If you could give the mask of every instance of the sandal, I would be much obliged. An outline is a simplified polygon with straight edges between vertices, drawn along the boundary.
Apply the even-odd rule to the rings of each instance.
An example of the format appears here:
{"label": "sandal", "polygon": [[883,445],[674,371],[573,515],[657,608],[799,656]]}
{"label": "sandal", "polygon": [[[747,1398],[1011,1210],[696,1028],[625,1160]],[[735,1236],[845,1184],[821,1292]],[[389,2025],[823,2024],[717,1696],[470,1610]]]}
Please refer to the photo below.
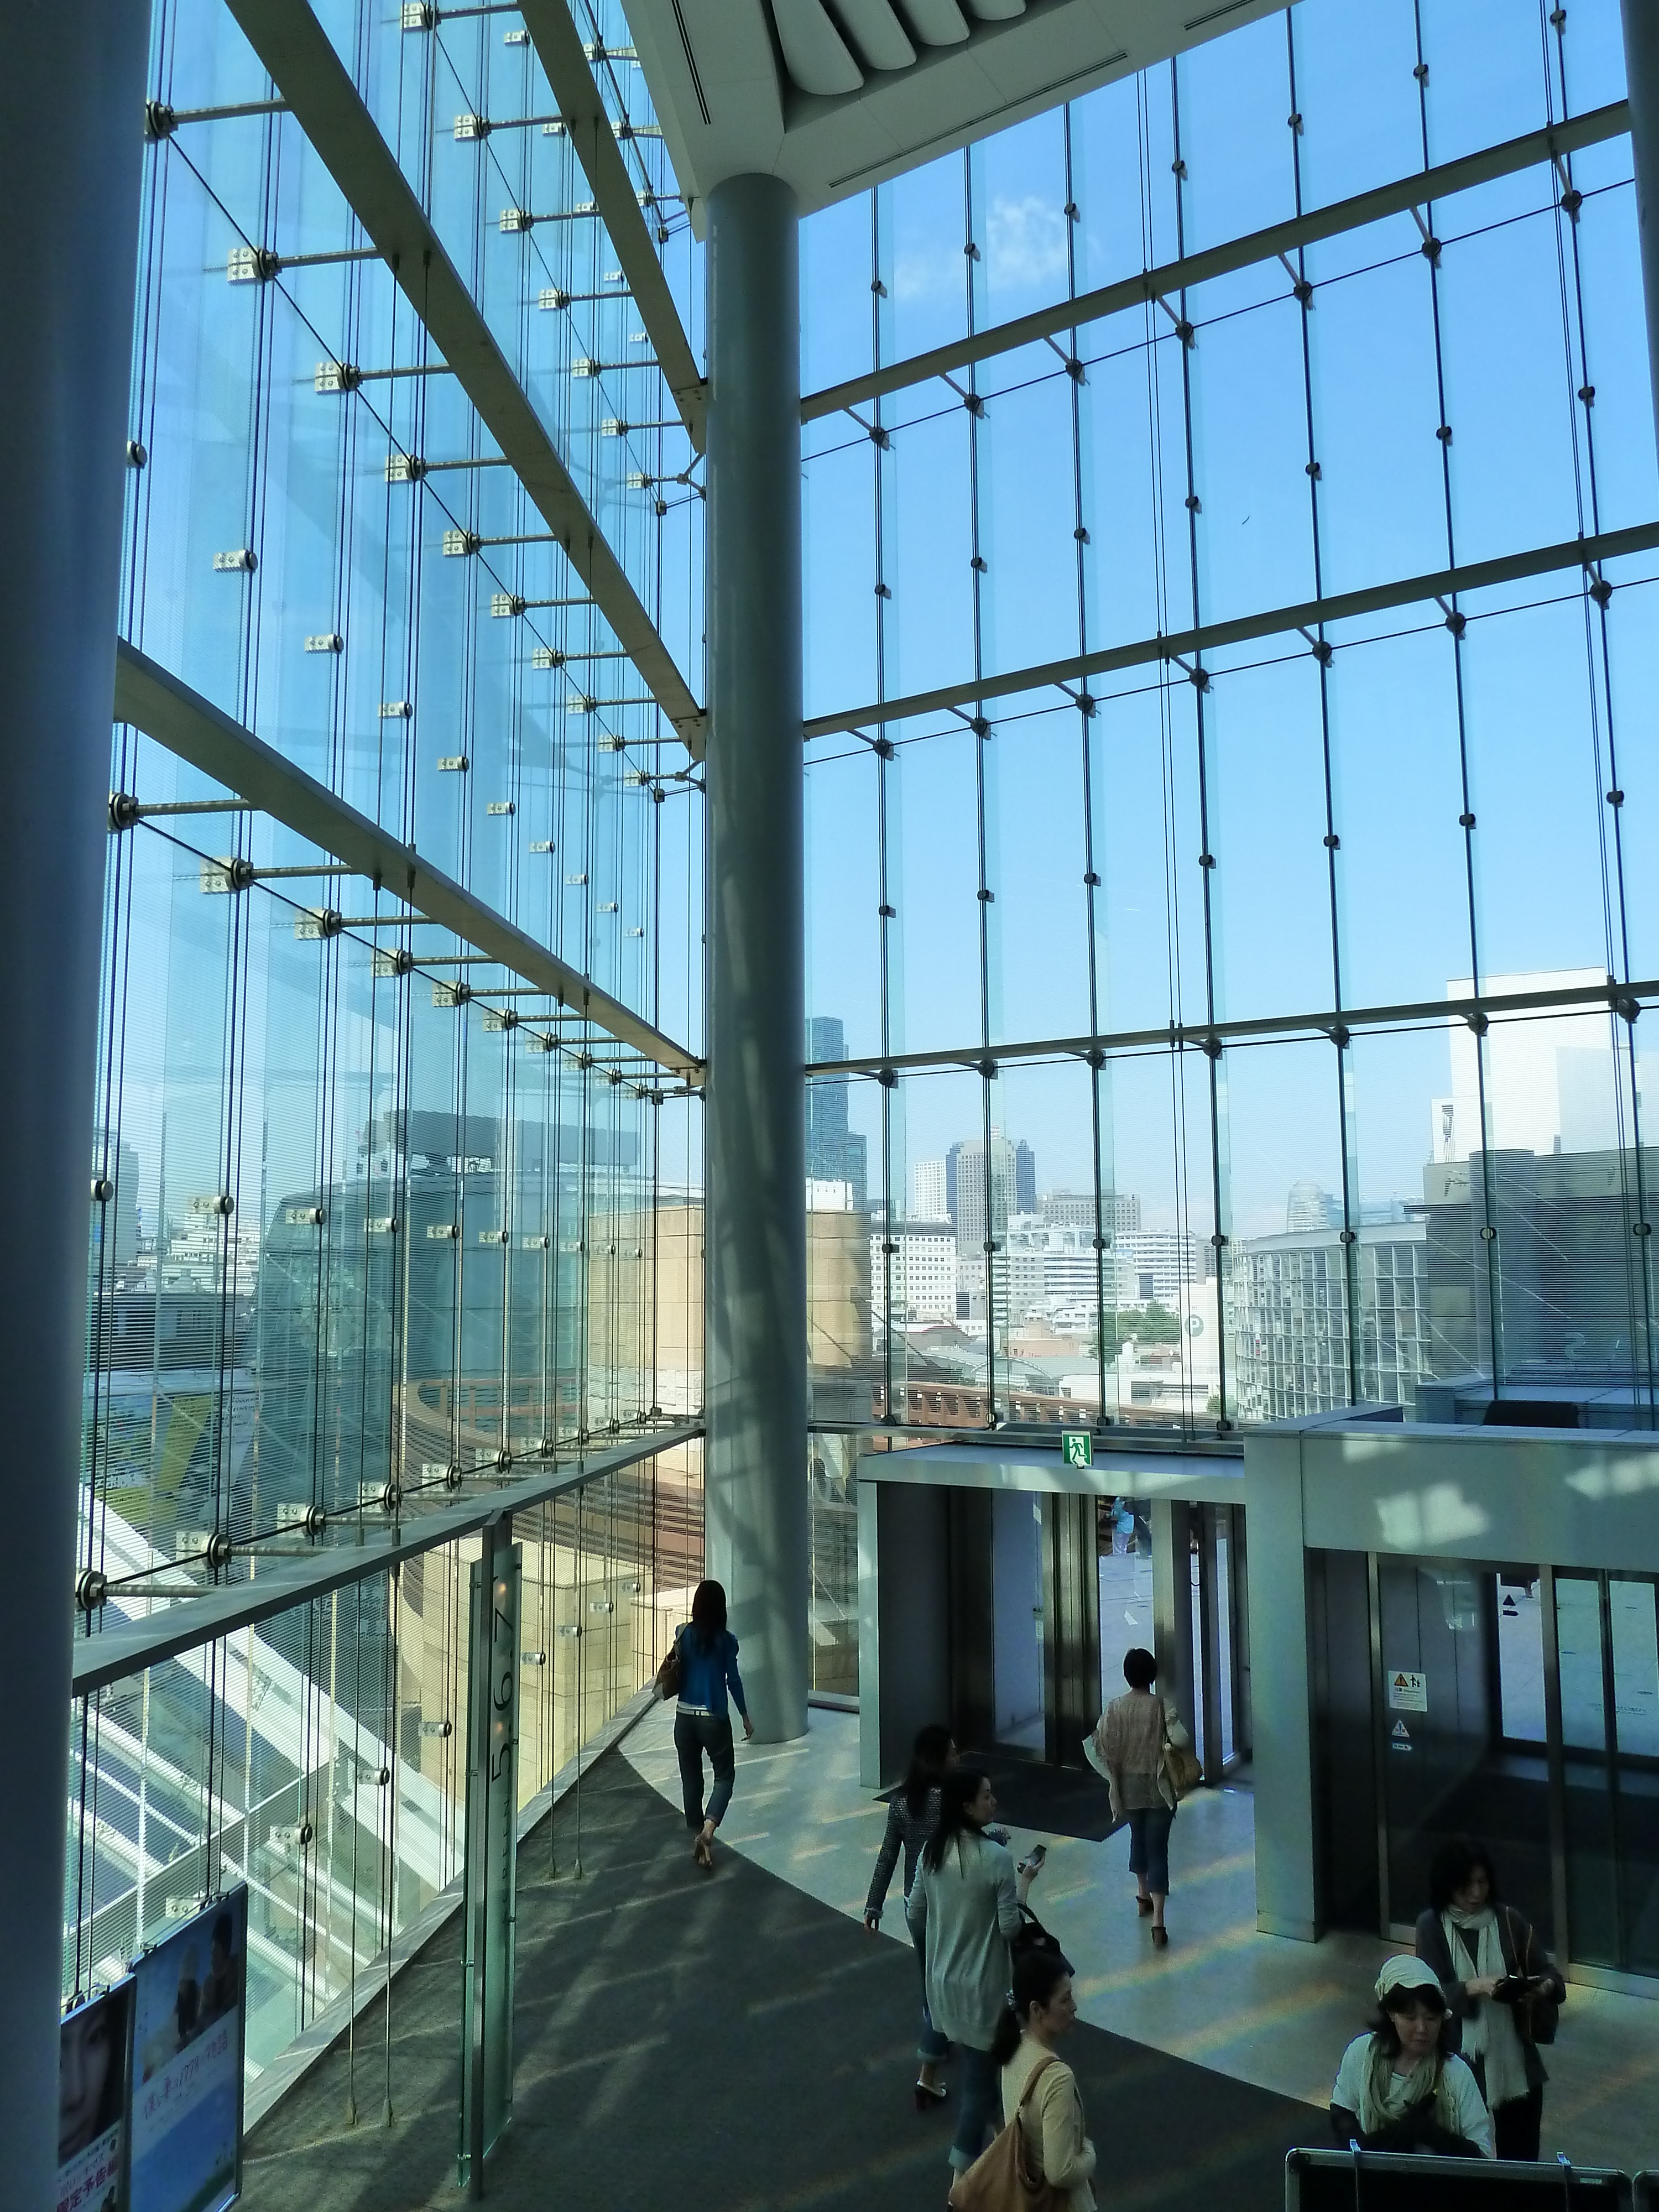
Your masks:
{"label": "sandal", "polygon": [[933,2109],[948,2098],[948,2087],[943,2084],[929,2085],[918,2079],[913,2087],[916,2111],[925,2112]]}
{"label": "sandal", "polygon": [[1154,1925],[1150,1931],[1154,1948],[1162,1949],[1167,1948],[1169,1940],[1166,1929],[1160,1925]]}

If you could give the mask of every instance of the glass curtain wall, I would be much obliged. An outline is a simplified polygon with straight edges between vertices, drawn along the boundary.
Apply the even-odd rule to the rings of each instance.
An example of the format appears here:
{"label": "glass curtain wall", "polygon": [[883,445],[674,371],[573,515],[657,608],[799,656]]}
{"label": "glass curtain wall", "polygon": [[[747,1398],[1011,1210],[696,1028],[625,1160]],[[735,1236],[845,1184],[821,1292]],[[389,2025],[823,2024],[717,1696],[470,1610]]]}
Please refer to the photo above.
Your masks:
{"label": "glass curtain wall", "polygon": [[[702,1401],[701,1111],[681,1080],[129,726],[115,727],[112,811],[88,1297],[80,1570],[86,1634],[463,1498],[699,1414]],[[159,0],[155,13],[131,410],[123,636],[173,676],[693,1054],[701,1052],[701,784],[683,747],[226,9],[212,0]],[[75,1714],[64,1990],[84,1990],[232,1869],[252,1885],[253,2058],[264,2063],[459,1872],[467,1565],[477,1540],[445,1547],[83,1701]],[[508,12],[372,8],[320,10],[342,60],[651,619],[684,669],[702,630],[698,468],[523,26]],[[518,1520],[526,1559],[523,1786],[532,1796],[652,1671],[662,1607],[682,1607],[701,1559],[701,1450],[692,1442]],[[696,256],[618,8],[578,5],[585,45],[687,327],[696,331]]]}
{"label": "glass curtain wall", "polygon": [[[1553,9],[1536,0],[1309,0],[811,218],[805,228],[805,389],[817,392],[1127,278],[1139,302],[809,419],[806,429],[810,1126],[838,1130],[863,1179],[815,1167],[813,1232],[867,1252],[867,1285],[814,1281],[814,1419],[938,1429],[1097,1423],[1211,1437],[1261,1420],[1382,1400],[1445,1419],[1456,1390],[1577,1393],[1618,1425],[1653,1419],[1652,1147],[1640,1010],[1659,978],[1652,866],[1656,552],[1573,548],[1659,514],[1629,140],[1619,134],[1373,219],[1201,281],[1132,282],[1211,248],[1623,99],[1616,0]],[[1520,579],[1494,580],[1479,566],[1555,548]],[[846,1434],[814,1440],[817,1460],[851,1460]]]}
{"label": "glass curtain wall", "polygon": [[[393,1574],[380,1573],[77,1700],[71,1718],[71,1817],[63,1970],[65,1995],[118,1978],[139,1948],[224,1885],[250,1886],[248,2059],[255,2076],[328,2007],[385,1978],[388,1949],[462,1871],[467,1756],[469,1569],[481,1550],[477,1535],[406,1559]],[[698,1447],[655,1455],[515,1517],[514,1536],[524,1549],[518,1798],[526,1808],[651,1676],[686,1609],[702,1554]]]}

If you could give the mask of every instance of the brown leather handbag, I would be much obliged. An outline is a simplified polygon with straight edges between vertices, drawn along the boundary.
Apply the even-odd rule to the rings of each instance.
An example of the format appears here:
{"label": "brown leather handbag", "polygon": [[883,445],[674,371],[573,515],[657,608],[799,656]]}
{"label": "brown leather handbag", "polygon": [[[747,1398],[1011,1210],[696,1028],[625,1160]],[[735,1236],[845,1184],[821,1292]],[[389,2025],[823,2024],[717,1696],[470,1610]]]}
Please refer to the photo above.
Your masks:
{"label": "brown leather handbag", "polygon": [[[1516,2027],[1522,2039],[1534,2045],[1553,2045],[1557,2037],[1560,2008],[1559,2001],[1540,1991],[1522,1996],[1513,2007]],[[1533,1964],[1534,1933],[1529,1924],[1519,1921],[1519,1916],[1508,1910],[1511,1947],[1518,1954],[1522,1975],[1529,1976],[1537,1971]],[[1525,1946],[1516,1946],[1515,1939],[1520,1927],[1525,1929]]]}
{"label": "brown leather handbag", "polygon": [[951,2212],[1065,2212],[1068,2194],[1032,2173],[1021,2120],[1036,2083],[1055,2058],[1052,2053],[1035,2066],[1013,2116],[974,2165],[958,2176],[948,2196]]}
{"label": "brown leather handbag", "polygon": [[682,1665],[680,1639],[684,1631],[677,1632],[673,1643],[657,1669],[654,1678],[654,1689],[659,1698],[665,1701],[677,1698],[681,1686]]}
{"label": "brown leather handbag", "polygon": [[1162,1759],[1164,1771],[1177,1799],[1188,1796],[1200,1785],[1203,1778],[1202,1764],[1193,1750],[1176,1745],[1169,1732],[1166,1716],[1163,1738]]}

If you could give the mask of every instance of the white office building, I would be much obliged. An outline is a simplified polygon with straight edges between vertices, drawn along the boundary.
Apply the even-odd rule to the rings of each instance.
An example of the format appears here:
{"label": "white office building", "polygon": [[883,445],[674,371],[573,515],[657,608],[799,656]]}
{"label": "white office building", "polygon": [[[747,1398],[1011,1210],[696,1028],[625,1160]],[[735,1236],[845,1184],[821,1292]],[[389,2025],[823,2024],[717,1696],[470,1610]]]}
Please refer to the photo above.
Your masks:
{"label": "white office building", "polygon": [[957,1311],[957,1243],[954,1224],[946,1218],[876,1222],[870,1237],[870,1274],[872,1318],[884,1321],[890,1313],[895,1322],[954,1320]]}

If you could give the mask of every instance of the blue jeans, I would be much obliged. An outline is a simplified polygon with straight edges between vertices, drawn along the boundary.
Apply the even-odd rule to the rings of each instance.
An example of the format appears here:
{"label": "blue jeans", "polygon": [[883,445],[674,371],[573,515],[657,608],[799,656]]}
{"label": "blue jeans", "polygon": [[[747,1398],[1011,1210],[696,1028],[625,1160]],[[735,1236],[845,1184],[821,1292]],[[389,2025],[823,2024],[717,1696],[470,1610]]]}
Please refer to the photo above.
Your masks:
{"label": "blue jeans", "polygon": [[919,2062],[938,2063],[949,2057],[950,2041],[934,2027],[927,2000],[924,1947],[922,1938],[913,1929],[911,1934],[922,1981],[921,2022],[917,2052]]}
{"label": "blue jeans", "polygon": [[[717,1827],[732,1802],[735,1772],[733,1735],[729,1716],[717,1717],[677,1711],[674,1726],[674,1742],[680,1771],[685,1821],[690,1829],[700,1831],[706,1819]],[[705,1814],[702,1761],[706,1751],[715,1778]]]}
{"label": "blue jeans", "polygon": [[992,2124],[994,2112],[1000,2112],[1000,2075],[989,2051],[960,2044],[957,2047],[963,2063],[959,2087],[961,2100],[956,2132],[949,2154],[950,2164],[959,2172],[965,2171],[975,2162],[984,2148],[988,2126]]}
{"label": "blue jeans", "polygon": [[1149,1892],[1167,1896],[1170,1889],[1169,1840],[1174,1814],[1173,1808],[1160,1806],[1151,1808],[1129,1810],[1127,1817],[1130,1832],[1129,1871],[1145,1879]]}

